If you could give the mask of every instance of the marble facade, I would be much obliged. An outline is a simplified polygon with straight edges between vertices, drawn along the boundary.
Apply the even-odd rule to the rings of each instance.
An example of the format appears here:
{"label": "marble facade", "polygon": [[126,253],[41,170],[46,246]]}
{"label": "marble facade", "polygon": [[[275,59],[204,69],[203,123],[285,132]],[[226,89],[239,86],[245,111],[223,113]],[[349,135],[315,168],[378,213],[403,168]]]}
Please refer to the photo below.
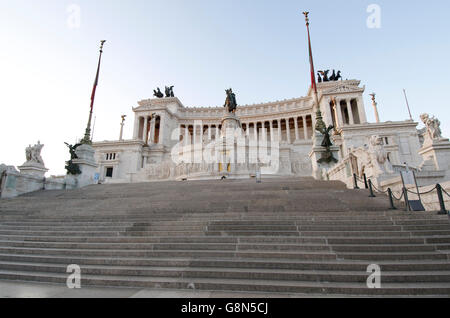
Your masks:
{"label": "marble facade", "polygon": [[[235,114],[240,124],[239,134],[242,142],[234,141],[233,148],[238,154],[240,148],[245,162],[209,162],[204,159],[206,149],[212,145],[219,149],[224,139],[223,120],[226,115],[224,107],[211,107],[207,108],[185,107],[177,97],[143,100],[133,109],[134,115],[133,138],[128,140],[94,142],[95,158],[102,183],[144,182],[161,180],[214,179],[223,177],[248,178],[254,176],[257,169],[264,165],[252,149],[252,142],[266,142],[267,146],[256,148],[260,155],[262,150],[271,157],[271,169],[262,170],[263,175],[305,176],[322,175],[313,171],[315,164],[309,156],[313,147],[315,115],[313,111],[313,95],[310,89],[305,97],[254,105],[240,105]],[[354,149],[368,144],[371,137],[376,135],[383,139],[388,156],[392,163],[401,163],[406,162],[411,166],[421,165],[422,159],[418,152],[421,147],[416,122],[410,121],[374,123],[368,123],[363,98],[365,87],[361,87],[358,79],[318,83],[320,107],[325,124],[337,127],[333,140],[340,160],[345,157]]]}

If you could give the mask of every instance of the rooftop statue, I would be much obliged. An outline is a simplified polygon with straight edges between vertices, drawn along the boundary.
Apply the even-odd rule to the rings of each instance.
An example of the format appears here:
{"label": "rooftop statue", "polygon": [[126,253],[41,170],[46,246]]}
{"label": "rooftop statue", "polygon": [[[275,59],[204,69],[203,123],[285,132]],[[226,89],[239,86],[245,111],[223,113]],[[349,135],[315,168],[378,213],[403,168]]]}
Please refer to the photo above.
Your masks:
{"label": "rooftop statue", "polygon": [[336,73],[335,69],[330,77],[328,77],[328,72],[329,74],[330,70],[326,70],[324,71],[318,71],[318,81],[319,83],[333,81],[338,81],[340,78],[342,81],[341,71],[339,71]]}
{"label": "rooftop statue", "polygon": [[231,88],[227,90],[226,91],[227,97],[224,106],[227,110],[228,113],[235,113],[237,108],[237,106],[236,97]]}
{"label": "rooftop statue", "polygon": [[169,86],[171,87],[166,86],[165,89],[165,97],[167,98],[171,97],[175,97],[174,94],[173,90],[174,86]]}
{"label": "rooftop statue", "polygon": [[164,95],[161,91],[159,87],[158,86],[157,90],[154,90],[154,96],[158,98],[163,98],[164,96]]}

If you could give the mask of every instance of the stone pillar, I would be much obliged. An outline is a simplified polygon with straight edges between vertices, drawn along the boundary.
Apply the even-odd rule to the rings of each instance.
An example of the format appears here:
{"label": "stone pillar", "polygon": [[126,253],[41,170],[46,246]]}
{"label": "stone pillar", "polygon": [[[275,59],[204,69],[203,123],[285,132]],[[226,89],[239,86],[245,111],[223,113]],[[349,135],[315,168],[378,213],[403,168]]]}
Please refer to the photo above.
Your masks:
{"label": "stone pillar", "polygon": [[285,118],[286,126],[287,142],[289,144],[291,143],[290,128],[289,119],[290,118],[286,119]]}
{"label": "stone pillar", "polygon": [[364,102],[362,98],[363,97],[358,97],[357,100],[357,106],[359,114],[360,122],[362,124],[367,123],[367,119],[364,106]]}
{"label": "stone pillar", "polygon": [[193,129],[193,136],[192,138],[194,146],[196,143],[196,131],[197,131],[195,122],[194,120]]}
{"label": "stone pillar", "polygon": [[271,119],[270,124],[270,136],[271,136],[270,140],[272,143],[275,139],[274,140],[273,129],[273,122]]}
{"label": "stone pillar", "polygon": [[295,133],[295,138],[297,142],[299,139],[298,121],[298,117],[294,117]]}
{"label": "stone pillar", "polygon": [[148,117],[146,116],[144,116],[144,120],[143,133],[143,140],[146,145],[148,142]]}
{"label": "stone pillar", "polygon": [[258,128],[257,126],[258,122],[255,122],[254,125],[254,137],[257,141],[258,139]]}
{"label": "stone pillar", "polygon": [[189,127],[186,123],[185,125],[185,129],[184,140],[184,145],[188,145],[189,144],[188,141],[190,137],[189,134]]}
{"label": "stone pillar", "polygon": [[308,130],[306,118],[306,116],[305,114],[302,118],[303,122],[303,126],[304,132],[305,140],[308,140],[309,139],[308,134]]}
{"label": "stone pillar", "polygon": [[[157,115],[153,116],[150,122],[149,136],[147,140],[150,144],[153,144],[155,139],[155,134],[156,120],[156,116]],[[161,128],[161,120],[160,122],[160,130]]]}
{"label": "stone pillar", "polygon": [[158,143],[162,145],[164,145],[165,133],[165,114],[161,114],[163,115],[160,115],[160,125]]}
{"label": "stone pillar", "polygon": [[136,115],[135,118],[133,134],[133,138],[134,140],[138,139],[139,134],[139,130],[140,120],[141,117]]}
{"label": "stone pillar", "polygon": [[346,100],[347,108],[349,116],[349,123],[350,125],[354,125],[354,120],[351,104],[351,99],[347,99],[349,100]]}
{"label": "stone pillar", "polygon": [[212,135],[211,128],[212,130],[212,125],[208,125],[208,141],[211,141],[212,139]]}
{"label": "stone pillar", "polygon": [[281,119],[277,119],[278,127],[278,134],[279,142],[283,141],[282,140],[281,127]]}

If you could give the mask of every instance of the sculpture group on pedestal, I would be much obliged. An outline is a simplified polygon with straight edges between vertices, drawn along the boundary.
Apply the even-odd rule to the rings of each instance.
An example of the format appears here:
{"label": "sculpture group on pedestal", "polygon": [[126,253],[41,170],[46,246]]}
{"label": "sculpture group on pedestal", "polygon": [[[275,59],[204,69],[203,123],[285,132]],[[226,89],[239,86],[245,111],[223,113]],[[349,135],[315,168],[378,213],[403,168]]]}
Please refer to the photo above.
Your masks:
{"label": "sculpture group on pedestal", "polygon": [[440,121],[436,118],[434,116],[430,118],[429,114],[425,113],[420,116],[420,117],[426,128],[425,141],[430,142],[434,141],[432,140],[437,140],[442,139],[442,133],[440,127]]}
{"label": "sculpture group on pedestal", "polygon": [[23,166],[32,164],[44,167],[45,165],[43,160],[41,156],[41,152],[44,145],[39,143],[41,142],[39,140],[37,144],[33,146],[29,145],[26,149],[25,151],[26,155],[26,162]]}

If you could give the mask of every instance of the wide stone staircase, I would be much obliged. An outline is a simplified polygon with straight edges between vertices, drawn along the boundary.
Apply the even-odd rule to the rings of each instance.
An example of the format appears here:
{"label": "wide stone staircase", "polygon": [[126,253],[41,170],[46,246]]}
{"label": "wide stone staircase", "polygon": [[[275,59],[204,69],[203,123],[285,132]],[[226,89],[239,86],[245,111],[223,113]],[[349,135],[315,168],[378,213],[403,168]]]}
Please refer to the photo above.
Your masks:
{"label": "wide stone staircase", "polygon": [[[450,296],[450,224],[448,216],[427,212],[390,211],[387,197],[369,198],[367,190],[348,190],[340,182],[322,182],[307,178],[266,179],[259,185],[254,180],[222,181],[170,182],[117,185],[95,185],[79,190],[37,192],[14,199],[0,201],[0,280],[66,284],[68,265],[75,264],[81,266],[81,286],[134,287],[138,288],[246,292],[263,296],[267,294],[389,296],[417,295]],[[368,268],[373,263],[381,268],[381,289],[367,288]]]}

